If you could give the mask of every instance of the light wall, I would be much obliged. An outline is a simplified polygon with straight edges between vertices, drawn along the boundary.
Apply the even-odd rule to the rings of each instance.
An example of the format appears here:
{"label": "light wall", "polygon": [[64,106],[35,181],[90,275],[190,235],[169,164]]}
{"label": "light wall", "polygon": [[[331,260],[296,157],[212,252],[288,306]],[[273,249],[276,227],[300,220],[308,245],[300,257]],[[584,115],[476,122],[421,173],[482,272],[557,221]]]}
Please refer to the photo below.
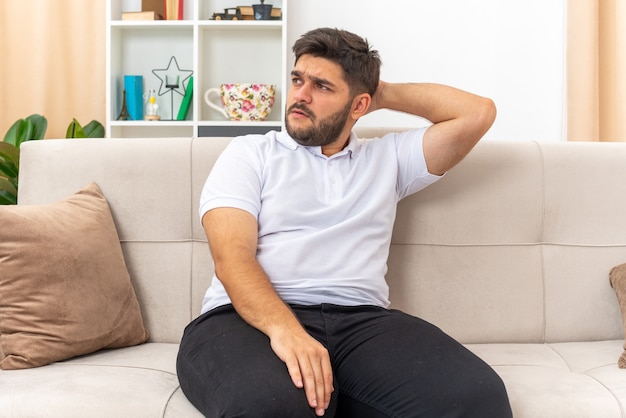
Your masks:
{"label": "light wall", "polygon": [[[495,99],[498,110],[498,116],[494,125],[485,137],[500,140],[525,140],[558,141],[565,139],[565,46],[566,0],[436,0],[396,0],[384,2],[377,0],[291,0],[289,4],[288,42],[290,46],[304,31],[320,26],[338,27],[352,31],[366,37],[381,54],[383,62],[382,77],[389,81],[425,81],[447,84]],[[358,122],[364,126],[404,126],[424,123],[412,118],[387,112],[378,112]]]}

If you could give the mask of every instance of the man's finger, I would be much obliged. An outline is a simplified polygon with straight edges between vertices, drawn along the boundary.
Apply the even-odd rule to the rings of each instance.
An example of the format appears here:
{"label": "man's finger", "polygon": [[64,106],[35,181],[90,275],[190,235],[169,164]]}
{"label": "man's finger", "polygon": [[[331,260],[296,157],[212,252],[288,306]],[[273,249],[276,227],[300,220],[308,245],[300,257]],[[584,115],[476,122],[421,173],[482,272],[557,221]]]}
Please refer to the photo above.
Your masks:
{"label": "man's finger", "polygon": [[328,408],[331,399],[331,395],[334,390],[333,383],[333,375],[329,357],[326,361],[322,361],[322,370],[325,390],[324,405],[325,408]]}
{"label": "man's finger", "polygon": [[288,359],[284,360],[286,365],[290,376],[295,386],[299,388],[303,388],[304,386],[303,379],[300,371],[300,367],[297,359],[294,355]]}
{"label": "man's finger", "polygon": [[308,356],[299,359],[300,371],[304,385],[304,389],[309,405],[313,408],[317,408],[319,405],[317,399],[318,399],[317,395],[318,391],[316,383],[316,379],[315,372],[313,368],[310,360]]}

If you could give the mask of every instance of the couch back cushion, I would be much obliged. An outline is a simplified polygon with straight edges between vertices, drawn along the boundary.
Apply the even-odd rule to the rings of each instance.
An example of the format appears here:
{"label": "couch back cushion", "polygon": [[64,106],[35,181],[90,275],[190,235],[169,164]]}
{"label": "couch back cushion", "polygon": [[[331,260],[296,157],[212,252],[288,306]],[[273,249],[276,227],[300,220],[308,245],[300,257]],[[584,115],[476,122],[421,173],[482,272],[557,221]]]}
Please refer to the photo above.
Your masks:
{"label": "couch back cushion", "polygon": [[20,175],[19,204],[30,204],[53,202],[69,195],[92,181],[96,182],[109,202],[133,285],[137,294],[146,326],[150,332],[150,341],[163,342],[178,342],[187,323],[199,312],[202,296],[213,274],[211,258],[198,217],[197,204],[199,190],[213,163],[229,139],[213,138],[194,141],[190,138],[142,139],[53,140],[33,141],[22,144]]}
{"label": "couch back cushion", "polygon": [[626,144],[505,142],[483,141],[439,182],[400,203],[390,257],[388,278],[393,304],[433,322],[463,342],[544,342],[619,339],[622,335],[619,307],[608,281],[608,274],[612,267],[626,261],[626,180]]}
{"label": "couch back cushion", "polygon": [[[533,342],[622,338],[619,306],[607,279],[611,267],[626,261],[626,181],[626,144],[586,144],[482,141],[472,153],[439,182],[400,203],[390,254],[388,278],[393,306],[428,319],[463,342]],[[51,140],[23,143],[19,197],[20,204],[55,202],[95,180],[109,201],[131,277],[152,342],[178,342],[187,323],[198,314],[203,296],[214,270],[197,211],[200,190],[217,156],[227,144],[230,138],[145,138],[135,139]]]}

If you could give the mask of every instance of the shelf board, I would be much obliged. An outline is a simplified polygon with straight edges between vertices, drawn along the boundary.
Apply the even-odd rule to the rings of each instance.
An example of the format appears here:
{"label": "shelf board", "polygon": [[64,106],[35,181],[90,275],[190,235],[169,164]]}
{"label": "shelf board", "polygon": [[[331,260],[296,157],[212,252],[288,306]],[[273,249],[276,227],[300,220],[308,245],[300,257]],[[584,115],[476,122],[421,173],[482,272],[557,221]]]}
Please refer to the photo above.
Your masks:
{"label": "shelf board", "polygon": [[252,28],[269,29],[273,29],[282,28],[282,20],[268,20],[264,21],[258,20],[240,20],[236,21],[228,20],[200,20],[197,25],[201,28],[230,28],[234,29],[241,28],[251,29]]}
{"label": "shelf board", "polygon": [[192,27],[196,24],[200,27],[241,28],[282,28],[282,20],[257,21],[253,20],[247,21],[234,21],[224,20],[220,21],[214,20],[201,20],[197,21],[187,20],[156,20],[152,21],[140,20],[115,20],[111,22],[111,27],[132,27],[143,28],[147,27],[154,28],[183,27]]}
{"label": "shelf board", "polygon": [[194,25],[194,21],[188,20],[126,20],[124,21],[120,20],[111,21],[111,27],[146,27],[157,28],[180,27],[188,27],[192,28]]}
{"label": "shelf board", "polygon": [[260,126],[264,127],[281,125],[283,121],[267,121],[269,120],[261,121],[216,121],[200,120],[198,122],[198,126],[204,126],[211,127],[215,126],[226,127],[251,126]]}
{"label": "shelf board", "polygon": [[130,127],[158,127],[156,126],[185,127],[185,126],[192,127],[194,122],[190,120],[173,120],[145,121],[120,121],[116,120],[110,122],[111,126]]}

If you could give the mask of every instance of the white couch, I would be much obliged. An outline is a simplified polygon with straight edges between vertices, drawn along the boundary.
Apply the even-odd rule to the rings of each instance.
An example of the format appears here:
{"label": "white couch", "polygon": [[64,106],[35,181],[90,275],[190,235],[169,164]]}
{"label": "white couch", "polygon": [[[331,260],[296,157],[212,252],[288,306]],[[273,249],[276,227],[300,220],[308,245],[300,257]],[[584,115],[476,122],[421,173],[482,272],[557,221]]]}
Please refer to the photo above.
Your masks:
{"label": "white couch", "polygon": [[[427,319],[458,339],[493,366],[505,382],[516,418],[626,417],[626,371],[616,367],[623,343],[623,328],[618,301],[607,277],[611,267],[626,262],[626,144],[482,141],[471,154],[439,182],[400,203],[391,251],[388,278],[393,306]],[[111,206],[130,273],[151,338],[147,343],[133,347],[104,351],[33,369],[0,371],[0,417],[192,417],[200,415],[181,393],[175,372],[177,344],[187,323],[199,313],[201,300],[212,274],[212,262],[197,211],[200,188],[228,138],[61,140],[32,141],[22,146],[19,204],[53,202],[67,196],[95,180]]]}

